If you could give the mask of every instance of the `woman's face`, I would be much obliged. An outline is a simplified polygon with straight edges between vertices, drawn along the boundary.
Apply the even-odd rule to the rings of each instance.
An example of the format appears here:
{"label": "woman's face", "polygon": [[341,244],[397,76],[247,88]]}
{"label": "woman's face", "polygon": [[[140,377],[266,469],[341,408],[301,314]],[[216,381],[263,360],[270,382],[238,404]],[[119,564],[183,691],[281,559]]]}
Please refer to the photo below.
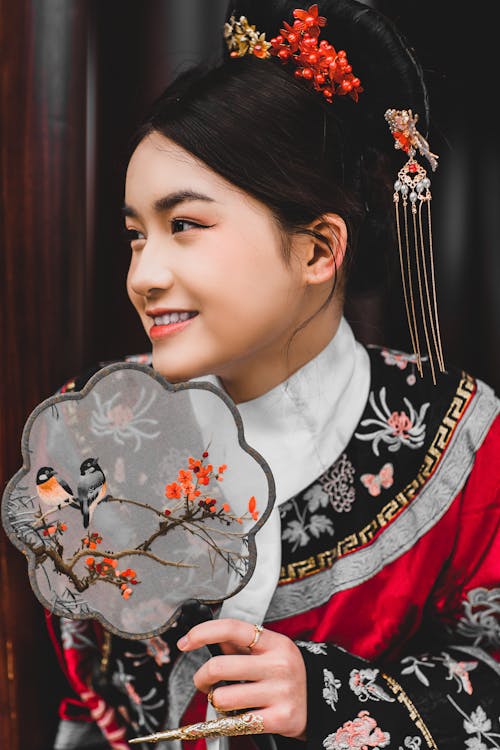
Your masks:
{"label": "woman's face", "polygon": [[221,177],[173,142],[155,133],[143,139],[133,154],[127,170],[125,196],[126,227],[130,230],[132,254],[127,283],[128,294],[141,319],[152,344],[154,368],[172,383],[211,373],[219,376],[234,399],[240,401],[258,395],[250,384],[256,379],[270,387],[286,377],[288,373],[277,374],[285,363],[287,345],[294,331],[307,316],[307,290],[300,264],[293,253],[288,264],[283,258],[280,232],[268,208]]}

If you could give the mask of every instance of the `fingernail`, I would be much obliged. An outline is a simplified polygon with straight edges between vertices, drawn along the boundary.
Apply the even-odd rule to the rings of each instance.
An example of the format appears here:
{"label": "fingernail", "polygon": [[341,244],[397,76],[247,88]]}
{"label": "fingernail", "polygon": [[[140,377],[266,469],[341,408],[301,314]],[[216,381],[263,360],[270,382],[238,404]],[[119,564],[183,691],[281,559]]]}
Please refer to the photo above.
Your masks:
{"label": "fingernail", "polygon": [[179,639],[177,643],[177,648],[178,646],[179,650],[183,650],[188,644],[188,640],[187,636],[183,636],[183,637]]}

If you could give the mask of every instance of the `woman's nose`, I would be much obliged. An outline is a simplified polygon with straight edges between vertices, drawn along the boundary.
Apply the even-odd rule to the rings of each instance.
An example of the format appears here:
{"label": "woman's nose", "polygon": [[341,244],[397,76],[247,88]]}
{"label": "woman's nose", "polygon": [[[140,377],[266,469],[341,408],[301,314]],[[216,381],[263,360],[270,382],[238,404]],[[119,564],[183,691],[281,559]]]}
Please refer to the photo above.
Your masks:
{"label": "woman's nose", "polygon": [[143,248],[137,252],[133,252],[128,276],[128,283],[132,290],[137,294],[145,296],[149,296],[157,290],[162,292],[172,286],[174,278],[168,263],[166,250],[153,241],[148,239]]}

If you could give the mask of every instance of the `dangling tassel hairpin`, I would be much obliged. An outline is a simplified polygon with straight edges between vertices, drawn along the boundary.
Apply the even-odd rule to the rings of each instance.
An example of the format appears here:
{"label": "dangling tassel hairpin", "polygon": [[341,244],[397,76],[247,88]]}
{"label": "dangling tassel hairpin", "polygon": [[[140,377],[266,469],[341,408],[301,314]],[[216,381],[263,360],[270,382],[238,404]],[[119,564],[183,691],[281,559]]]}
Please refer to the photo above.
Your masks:
{"label": "dangling tassel hairpin", "polygon": [[[416,129],[418,115],[413,115],[411,110],[401,110],[387,109],[385,116],[395,140],[395,147],[406,152],[409,158],[399,172],[394,187],[394,203],[404,297],[411,339],[419,373],[423,377],[422,350],[420,339],[418,306],[420,310],[423,332],[434,384],[436,380],[435,359],[441,372],[445,371],[438,316],[432,238],[430,180],[424,167],[415,160],[416,151],[427,158],[433,171],[437,168],[438,156],[430,151],[427,141]],[[415,295],[413,280],[416,272],[418,287],[418,302]],[[411,218],[408,212],[411,207]]]}

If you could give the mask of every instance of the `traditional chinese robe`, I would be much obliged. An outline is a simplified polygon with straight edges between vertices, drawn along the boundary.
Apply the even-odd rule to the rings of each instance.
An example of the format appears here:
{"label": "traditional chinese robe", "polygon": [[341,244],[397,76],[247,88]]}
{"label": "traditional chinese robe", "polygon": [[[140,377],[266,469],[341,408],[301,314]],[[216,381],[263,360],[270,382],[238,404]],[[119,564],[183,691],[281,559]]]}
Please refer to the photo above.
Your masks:
{"label": "traditional chinese robe", "polygon": [[[426,364],[424,379],[419,376],[413,357],[379,347],[356,346],[345,320],[332,345],[263,402],[242,404],[240,410],[249,432],[248,442],[262,452],[276,471],[281,529],[281,566],[279,580],[265,613],[265,626],[290,636],[300,648],[307,668],[308,689],[307,747],[330,750],[371,747],[487,750],[500,747],[500,425],[499,400],[487,385],[452,366],[433,386]],[[94,623],[59,620],[48,615],[49,625],[74,694],[61,707],[62,722],[55,749],[105,747],[125,750],[127,738],[204,719],[207,697],[195,691],[191,676],[209,655],[206,650],[180,655],[175,648],[176,630],[145,642],[106,639],[106,670],[99,674],[104,634]],[[271,427],[259,443],[258,414],[264,413],[279,432],[291,427],[276,449]],[[304,747],[304,743],[265,736],[259,747]],[[232,740],[234,748],[252,748],[249,737]],[[90,372],[72,385],[80,389]],[[205,742],[187,743],[200,750]]]}

